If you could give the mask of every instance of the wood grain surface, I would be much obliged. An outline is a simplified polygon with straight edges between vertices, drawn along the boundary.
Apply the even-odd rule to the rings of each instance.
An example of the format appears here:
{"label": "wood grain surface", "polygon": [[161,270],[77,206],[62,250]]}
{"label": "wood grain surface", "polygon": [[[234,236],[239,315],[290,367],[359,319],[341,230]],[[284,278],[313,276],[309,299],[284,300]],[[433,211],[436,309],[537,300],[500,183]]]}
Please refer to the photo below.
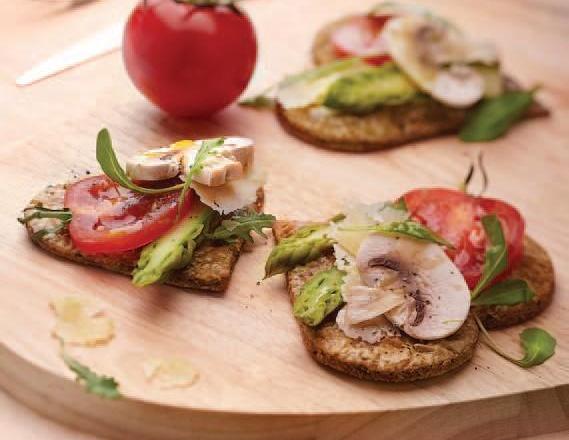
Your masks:
{"label": "wood grain surface", "polygon": [[[544,84],[540,96],[553,110],[552,118],[524,123],[502,140],[482,145],[462,144],[452,136],[377,153],[358,155],[326,151],[305,144],[285,134],[271,113],[232,107],[208,121],[187,121],[171,118],[151,107],[129,82],[117,52],[26,88],[17,88],[13,81],[22,71],[60,49],[126,15],[133,2],[106,0],[72,8],[67,1],[0,1],[0,35],[2,39],[0,73],[0,134],[0,198],[4,204],[0,217],[0,386],[29,406],[64,423],[114,438],[268,438],[373,438],[380,429],[387,438],[416,438],[430,428],[433,438],[507,439],[569,429],[569,262],[569,237],[565,230],[569,220],[569,125],[569,63],[565,58],[569,36],[569,4],[562,0],[426,1],[476,35],[497,41],[507,70],[527,85]],[[108,127],[123,158],[144,146],[159,145],[181,138],[236,134],[256,139],[258,164],[268,171],[266,211],[281,217],[304,220],[325,218],[338,211],[346,200],[374,201],[392,198],[413,187],[429,185],[455,186],[462,178],[471,159],[482,149],[490,176],[489,194],[511,201],[524,213],[529,233],[551,252],[557,272],[557,290],[553,305],[532,323],[552,331],[559,343],[556,355],[544,365],[527,371],[511,365],[481,345],[472,362],[462,370],[439,379],[407,385],[383,385],[355,380],[319,367],[305,353],[289,305],[282,276],[257,285],[269,247],[264,245],[241,257],[227,293],[217,296],[160,286],[138,290],[124,277],[54,259],[31,246],[16,218],[29,199],[47,183],[55,183],[88,170],[95,171],[94,146],[97,130]],[[259,88],[309,64],[310,39],[322,24],[354,9],[354,2],[346,0],[250,0],[244,4],[256,25],[261,46]],[[83,393],[63,365],[50,332],[54,321],[48,306],[49,298],[65,294],[94,295],[103,301],[117,325],[117,338],[105,348],[73,350],[74,355],[97,370],[117,377],[126,399],[110,403]],[[201,371],[201,379],[193,388],[165,392],[151,387],[142,376],[142,358],[161,354],[186,356]],[[496,339],[516,352],[520,327],[496,333]],[[357,5],[362,11],[375,2],[361,0]]]}

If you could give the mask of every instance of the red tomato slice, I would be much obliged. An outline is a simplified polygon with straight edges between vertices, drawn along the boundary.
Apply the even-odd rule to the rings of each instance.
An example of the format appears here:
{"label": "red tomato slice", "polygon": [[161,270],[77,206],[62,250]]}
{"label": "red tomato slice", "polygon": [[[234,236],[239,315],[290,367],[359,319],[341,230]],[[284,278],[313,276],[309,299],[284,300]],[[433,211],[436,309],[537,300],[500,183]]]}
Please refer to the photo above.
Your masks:
{"label": "red tomato slice", "polygon": [[338,27],[331,35],[331,41],[338,57],[351,57],[355,56],[364,58],[369,64],[380,65],[392,59],[388,54],[386,43],[380,34],[385,24],[391,16],[369,16],[358,16],[351,19],[344,24]]}
{"label": "red tomato slice", "polygon": [[[144,195],[119,186],[103,175],[84,179],[73,184],[66,190],[65,206],[72,211],[72,220],[69,229],[73,243],[81,252],[93,254],[98,253],[114,253],[123,252],[141,247],[157,239],[174,226],[177,217],[179,192],[175,192],[158,195]],[[188,191],[188,197],[183,205],[181,215],[186,214],[190,209],[192,193]]]}
{"label": "red tomato slice", "polygon": [[485,215],[494,214],[499,218],[503,229],[508,249],[508,267],[496,281],[507,277],[520,261],[523,255],[523,241],[525,230],[525,223],[518,210],[505,202],[488,198],[471,196],[460,191],[450,189],[432,188],[414,190],[407,193],[403,196],[409,211],[413,217],[439,234],[454,245],[456,249],[448,249],[447,253],[461,271],[469,287],[473,289],[481,277],[486,249],[488,245],[483,227],[480,220]]}

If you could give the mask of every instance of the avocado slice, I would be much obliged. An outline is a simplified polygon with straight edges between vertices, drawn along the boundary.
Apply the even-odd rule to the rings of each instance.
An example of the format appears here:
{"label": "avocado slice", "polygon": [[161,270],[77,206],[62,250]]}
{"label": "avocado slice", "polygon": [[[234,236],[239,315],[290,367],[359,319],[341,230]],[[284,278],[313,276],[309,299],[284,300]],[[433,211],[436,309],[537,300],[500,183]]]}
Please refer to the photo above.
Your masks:
{"label": "avocado slice", "polygon": [[189,263],[203,231],[207,230],[210,222],[217,216],[214,211],[199,201],[192,209],[189,214],[164,236],[149,244],[143,249],[133,274],[132,284],[141,287],[163,281],[171,271],[185,266]]}
{"label": "avocado slice", "polygon": [[335,266],[329,269],[321,271],[316,274],[303,286],[299,295],[295,298],[293,306],[293,312],[294,316],[301,320],[306,324],[310,326],[315,326],[321,323],[323,319],[338,308],[343,302],[341,291],[341,287],[343,283],[343,279],[346,273],[337,269]]}
{"label": "avocado slice", "polygon": [[399,105],[410,101],[420,95],[420,91],[394,63],[388,63],[378,67],[371,67],[352,73],[347,73],[335,81],[329,88],[323,100],[323,106],[349,114],[362,115],[374,112],[384,105]]}

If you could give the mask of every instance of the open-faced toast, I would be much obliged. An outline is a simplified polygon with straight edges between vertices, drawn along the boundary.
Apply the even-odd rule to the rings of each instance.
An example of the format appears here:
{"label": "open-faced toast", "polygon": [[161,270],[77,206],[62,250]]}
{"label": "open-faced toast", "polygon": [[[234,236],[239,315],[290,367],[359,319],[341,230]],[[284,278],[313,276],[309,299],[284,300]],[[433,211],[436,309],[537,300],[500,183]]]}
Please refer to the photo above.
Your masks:
{"label": "open-faced toast", "polygon": [[[244,241],[239,238],[231,243],[221,243],[210,240],[203,241],[197,246],[192,259],[188,265],[171,273],[165,283],[171,285],[184,288],[191,288],[219,292],[225,290],[230,279],[235,264],[239,257]],[[38,234],[38,232],[47,228],[51,229],[59,225],[60,219],[33,219],[26,223],[26,229],[32,241],[41,248],[53,255],[83,264],[99,267],[114,272],[127,275],[131,275],[140,256],[141,249],[134,250],[117,254],[85,254],[74,247],[66,225],[52,233]],[[29,211],[38,206],[55,210],[63,209],[65,185],[50,185],[33,198],[24,212]],[[258,198],[256,203],[249,208],[261,213],[263,204],[263,190],[259,189],[257,193]]]}
{"label": "open-faced toast", "polygon": [[[479,336],[479,329],[471,315],[457,333],[445,339],[436,341],[417,341],[401,333],[386,338],[377,344],[372,344],[347,337],[339,328],[334,314],[314,328],[297,319],[305,347],[317,361],[332,368],[362,379],[392,382],[405,382],[424,379],[442,375],[461,366],[472,358]],[[330,253],[303,266],[297,267],[286,274],[288,290],[292,303],[304,284],[319,271],[332,267],[335,259]],[[296,222],[277,221],[273,227],[274,235],[277,242],[289,236],[297,230]]]}

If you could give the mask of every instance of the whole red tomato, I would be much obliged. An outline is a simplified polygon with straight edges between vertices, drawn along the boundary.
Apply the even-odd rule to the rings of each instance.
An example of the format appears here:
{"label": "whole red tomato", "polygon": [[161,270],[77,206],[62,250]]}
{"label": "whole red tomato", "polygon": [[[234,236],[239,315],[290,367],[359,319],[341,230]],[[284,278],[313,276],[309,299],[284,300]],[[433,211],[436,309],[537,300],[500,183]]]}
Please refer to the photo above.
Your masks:
{"label": "whole red tomato", "polygon": [[247,85],[253,73],[257,54],[257,44],[253,27],[248,17],[233,5],[218,5],[198,6],[196,0],[146,0],[137,5],[126,24],[123,46],[123,56],[127,71],[137,88],[153,103],[168,113],[178,116],[201,117],[210,115],[222,109],[237,99]]}

